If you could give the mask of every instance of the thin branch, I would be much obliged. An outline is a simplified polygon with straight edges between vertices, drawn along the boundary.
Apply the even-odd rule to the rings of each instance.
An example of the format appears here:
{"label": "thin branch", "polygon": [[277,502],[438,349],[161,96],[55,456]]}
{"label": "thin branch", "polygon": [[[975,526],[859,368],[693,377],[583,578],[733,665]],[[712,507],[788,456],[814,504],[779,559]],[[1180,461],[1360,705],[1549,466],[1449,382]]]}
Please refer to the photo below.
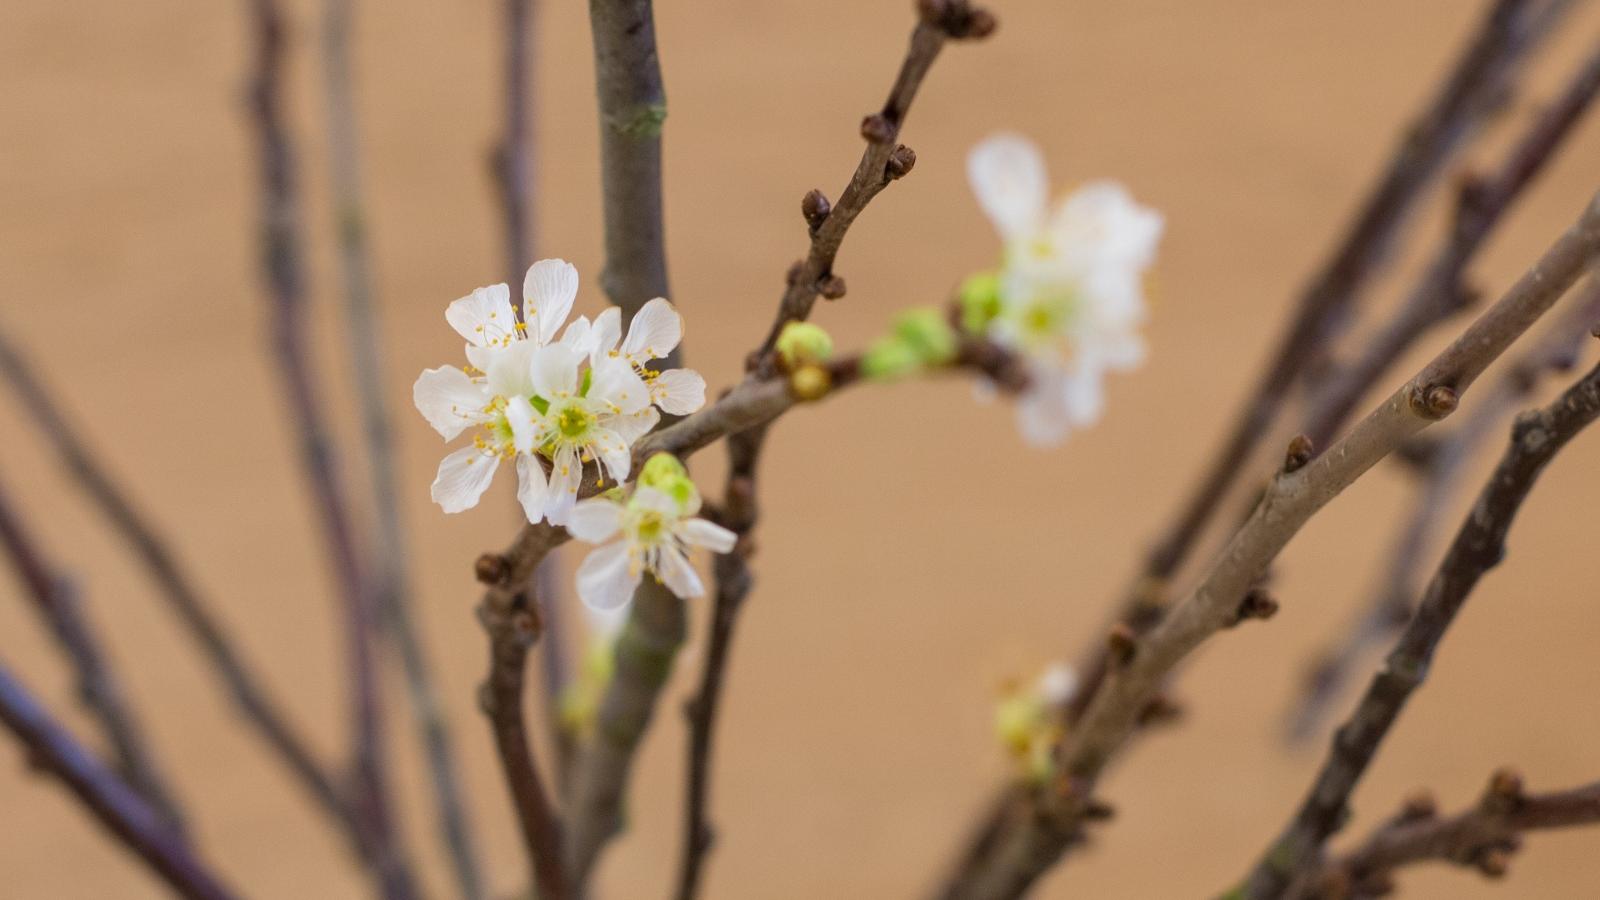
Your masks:
{"label": "thin branch", "polygon": [[78,697],[98,723],[114,751],[122,777],[147,801],[164,826],[181,839],[185,832],[182,810],[155,761],[137,719],[109,665],[100,642],[85,619],[77,590],[50,562],[27,529],[5,491],[0,488],[0,538],[27,593],[68,660],[76,678]]}
{"label": "thin branch", "polygon": [[1346,900],[1384,895],[1392,891],[1394,870],[1426,861],[1442,861],[1475,869],[1491,879],[1505,876],[1511,855],[1520,848],[1522,836],[1530,832],[1600,823],[1600,782],[1544,794],[1524,794],[1521,776],[1510,770],[1495,772],[1477,806],[1450,817],[1438,818],[1431,795],[1423,794],[1410,798],[1397,816],[1376,830],[1352,852],[1323,864],[1306,882],[1301,896],[1309,900]]}
{"label": "thin branch", "polygon": [[[1389,261],[1415,211],[1455,158],[1506,103],[1525,63],[1571,5],[1567,0],[1494,0],[1458,59],[1427,105],[1403,133],[1400,144],[1339,243],[1299,296],[1297,311],[1255,388],[1181,511],[1161,535],[1124,592],[1111,621],[1125,624],[1140,635],[1160,621],[1171,601],[1170,582],[1195,551],[1204,532],[1265,439],[1297,382],[1320,370],[1330,345],[1344,332],[1364,294]],[[1105,670],[1104,644],[1095,642],[1080,665],[1086,689],[1079,692],[1066,716],[1076,720]]]}
{"label": "thin branch", "polygon": [[1352,674],[1373,646],[1387,642],[1408,622],[1433,541],[1455,497],[1461,472],[1502,421],[1524,403],[1546,373],[1567,371],[1576,365],[1582,343],[1595,323],[1600,321],[1600,282],[1592,278],[1579,299],[1529,352],[1508,369],[1448,435],[1424,446],[1424,458],[1416,461],[1421,482],[1412,512],[1399,530],[1376,590],[1358,618],[1323,650],[1308,671],[1304,693],[1294,703],[1285,728],[1290,741],[1304,741],[1320,731],[1321,723]]}
{"label": "thin branch", "polygon": [[1304,430],[1314,446],[1324,446],[1342,429],[1359,402],[1390,366],[1433,326],[1444,321],[1470,303],[1471,293],[1464,284],[1464,272],[1506,213],[1576,127],[1600,90],[1600,46],[1598,42],[1554,102],[1533,121],[1490,176],[1464,180],[1457,193],[1452,222],[1444,243],[1399,311],[1370,337],[1360,342],[1361,352],[1351,363],[1336,367],[1316,393]]}
{"label": "thin branch", "polygon": [[775,319],[757,355],[769,369],[775,344],[787,322],[807,320],[818,296],[837,299],[845,295],[845,281],[832,271],[838,252],[852,224],[876,196],[893,181],[907,174],[915,164],[916,154],[897,140],[920,86],[946,42],[952,38],[980,39],[992,33],[998,23],[993,15],[962,0],[923,0],[919,5],[920,17],[884,106],[862,119],[861,134],[868,144],[853,175],[834,204],[817,191],[807,197],[806,217],[811,221],[811,240],[807,256],[791,267]]}
{"label": "thin branch", "polygon": [[753,548],[747,537],[757,523],[756,464],[768,429],[761,427],[737,433],[729,437],[729,473],[723,502],[714,519],[741,539],[732,552],[716,556],[714,564],[714,600],[705,659],[698,688],[684,710],[690,726],[682,845],[677,890],[677,900],[691,900],[698,894],[705,858],[714,844],[715,836],[708,811],[714,732],[738,614],[754,583],[749,561]]}
{"label": "thin branch", "polygon": [[1318,510],[1415,434],[1452,411],[1469,385],[1557,300],[1600,255],[1600,196],[1594,197],[1574,224],[1500,300],[1480,317],[1462,335],[1320,457],[1290,465],[1272,480],[1250,518],[1241,526],[1193,588],[1154,629],[1142,637],[1119,631],[1117,662],[1094,691],[1081,718],[1066,733],[1056,758],[1059,779],[1051,790],[1037,792],[985,858],[968,860],[945,887],[946,898],[1006,898],[1019,896],[1076,841],[1099,775],[1131,734],[1177,664],[1208,638],[1239,621],[1240,604],[1284,547]]}
{"label": "thin branch", "polygon": [[479,608],[479,618],[489,637],[491,667],[479,695],[481,708],[490,721],[495,744],[520,827],[539,900],[565,900],[572,895],[563,865],[561,828],[545,791],[527,732],[523,704],[527,654],[541,634],[539,603],[532,590],[533,577],[543,559],[567,538],[563,531],[546,526],[528,526],[514,546],[504,555],[487,554],[478,561],[477,577],[488,586]]}
{"label": "thin branch", "polygon": [[219,621],[210,612],[217,604],[205,597],[155,527],[124,493],[40,379],[13,341],[0,329],[0,369],[70,475],[135,554],[175,614],[196,641],[241,715],[285,764],[320,807],[342,825],[354,824],[353,812],[327,772],[239,654]]}
{"label": "thin branch", "polygon": [[59,778],[112,834],[142,860],[180,896],[194,900],[227,900],[235,896],[144,798],[104,766],[49,714],[4,667],[0,667],[0,721],[13,732],[27,752],[32,765]]}
{"label": "thin branch", "polygon": [[1517,513],[1546,465],[1574,437],[1600,415],[1600,369],[1599,365],[1545,408],[1520,416],[1512,432],[1511,443],[1463,524],[1423,595],[1415,614],[1354,713],[1337,732],[1328,758],[1298,812],[1257,865],[1244,885],[1242,897],[1259,900],[1284,896],[1292,883],[1315,865],[1323,843],[1338,828],[1347,812],[1349,797],[1412,694],[1423,683],[1436,650],[1481,577],[1504,558],[1506,536]]}
{"label": "thin branch", "polygon": [[409,898],[415,895],[390,807],[383,742],[381,694],[374,656],[378,625],[375,590],[365,574],[354,524],[337,472],[331,438],[325,422],[306,338],[304,315],[306,306],[296,165],[282,107],[284,20],[275,0],[251,0],[252,30],[256,53],[251,86],[252,121],[258,141],[261,185],[262,266],[273,310],[273,344],[293,423],[301,440],[301,460],[334,570],[345,619],[354,742],[352,763],[353,803],[359,817],[363,854],[376,873],[386,898]]}
{"label": "thin branch", "polygon": [[[998,26],[994,15],[963,0],[925,0],[918,5],[919,20],[888,96],[881,108],[863,119],[860,132],[869,144],[835,206],[817,189],[806,194],[800,208],[809,228],[810,246],[806,257],[791,267],[773,326],[750,361],[757,378],[776,371],[775,344],[786,323],[808,319],[818,295],[837,300],[845,294],[845,282],[833,270],[837,254],[852,224],[874,197],[891,182],[908,174],[916,162],[915,153],[897,140],[915,96],[945,42],[952,39],[982,39]],[[677,893],[678,900],[692,900],[699,891],[705,859],[715,840],[708,812],[714,728],[739,610],[753,585],[748,535],[756,525],[756,474],[768,427],[764,424],[729,436],[729,470],[724,491],[723,524],[742,538],[734,552],[716,557],[714,603],[709,630],[708,653],[695,696],[685,708],[690,725],[683,835]],[[977,345],[968,341],[963,352],[971,352]]]}
{"label": "thin branch", "polygon": [[380,331],[375,302],[359,158],[360,145],[351,54],[352,0],[325,0],[323,27],[323,65],[328,124],[328,153],[344,291],[347,333],[362,421],[374,523],[372,582],[386,634],[398,649],[411,709],[428,765],[440,832],[462,896],[471,900],[485,896],[448,725],[428,656],[412,616],[412,591],[405,563],[408,544],[395,469],[393,430],[388,411]]}

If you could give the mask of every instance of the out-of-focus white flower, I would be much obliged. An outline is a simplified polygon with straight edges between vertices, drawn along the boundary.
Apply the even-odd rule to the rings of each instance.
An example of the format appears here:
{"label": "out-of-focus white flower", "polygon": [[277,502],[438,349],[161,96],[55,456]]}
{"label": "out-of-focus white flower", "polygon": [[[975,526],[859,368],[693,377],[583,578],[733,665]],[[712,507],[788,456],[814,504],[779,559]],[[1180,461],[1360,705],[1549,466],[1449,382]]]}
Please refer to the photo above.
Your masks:
{"label": "out-of-focus white flower", "polygon": [[1033,684],[1025,686],[1014,683],[1006,688],[995,710],[994,726],[1001,744],[1016,763],[1024,777],[1039,782],[1046,781],[1053,770],[1052,752],[1055,742],[1062,735],[1063,710],[1078,688],[1076,672],[1069,666],[1058,662],[1047,668]]}
{"label": "out-of-focus white flower", "polygon": [[603,496],[577,503],[566,525],[573,537],[600,546],[585,557],[577,572],[577,592],[584,603],[602,611],[627,605],[645,572],[653,575],[679,597],[690,598],[704,595],[704,585],[686,558],[689,547],[703,546],[719,554],[731,551],[738,538],[730,531],[695,515],[700,507],[700,496],[676,459],[667,454],[658,454],[650,460],[631,494],[624,499]]}
{"label": "out-of-focus white flower", "polygon": [[413,400],[426,419],[448,442],[469,428],[478,428],[472,444],[445,457],[432,487],[432,496],[447,513],[475,507],[501,462],[514,460],[519,478],[518,497],[529,520],[563,524],[575,501],[585,464],[595,462],[601,478],[620,482],[629,476],[632,444],[660,420],[652,401],[673,412],[691,413],[704,402],[704,380],[692,371],[651,372],[644,363],[675,348],[682,335],[681,319],[665,299],[646,304],[620,351],[616,349],[621,311],[611,307],[593,323],[580,316],[557,341],[577,295],[578,273],[571,264],[555,259],[536,262],[524,278],[523,321],[516,320],[506,284],[480,288],[449,305],[445,319],[467,342],[468,370],[448,366],[424,371],[414,386]]}
{"label": "out-of-focus white flower", "polygon": [[1093,424],[1103,410],[1103,373],[1136,368],[1146,352],[1138,330],[1146,314],[1142,288],[1143,273],[1152,260],[1164,226],[1160,214],[1135,202],[1121,185],[1106,180],[1088,183],[1050,209],[1048,180],[1042,155],[1033,143],[1017,135],[997,134],[976,146],[968,159],[968,173],[974,192],[1006,244],[1001,270],[971,280],[963,290],[966,327],[1028,355],[1032,365],[1032,386],[1017,404],[1019,427],[1030,443],[1059,443],[1072,429]]}

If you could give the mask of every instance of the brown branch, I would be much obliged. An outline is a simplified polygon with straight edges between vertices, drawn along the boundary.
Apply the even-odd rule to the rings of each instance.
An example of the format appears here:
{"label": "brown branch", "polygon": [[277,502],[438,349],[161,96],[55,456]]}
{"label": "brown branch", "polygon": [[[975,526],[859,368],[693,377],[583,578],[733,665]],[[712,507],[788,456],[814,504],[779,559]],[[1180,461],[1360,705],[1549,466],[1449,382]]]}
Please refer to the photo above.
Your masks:
{"label": "brown branch", "polygon": [[714,845],[715,836],[708,811],[714,731],[738,614],[754,583],[749,561],[754,549],[749,536],[758,520],[756,488],[757,464],[767,428],[760,427],[733,434],[728,441],[729,471],[723,503],[713,518],[740,538],[732,552],[716,556],[714,563],[714,593],[706,655],[697,689],[684,710],[690,726],[687,766],[683,835],[676,897],[680,900],[691,900],[698,894],[705,858]]}
{"label": "brown branch", "polygon": [[0,666],[0,719],[27,750],[31,765],[60,779],[110,832],[167,883],[177,895],[192,900],[227,900],[235,896],[146,800],[102,764],[48,713],[6,669]]}
{"label": "brown branch", "polygon": [[393,429],[388,412],[380,328],[374,300],[373,279],[360,174],[359,137],[351,56],[352,0],[326,0],[324,7],[323,65],[328,127],[328,152],[350,354],[360,407],[373,513],[372,581],[385,632],[398,651],[411,709],[424,751],[438,815],[437,824],[462,896],[470,900],[483,897],[484,891],[451,737],[426,649],[417,631],[412,612],[412,591],[405,565],[408,543],[395,472]]}
{"label": "brown branch", "polygon": [[1027,817],[1020,817],[985,858],[968,860],[946,886],[946,898],[1019,897],[1077,838],[1098,777],[1131,734],[1175,667],[1206,639],[1238,621],[1240,603],[1295,534],[1318,511],[1374,465],[1434,421],[1449,415],[1471,383],[1556,301],[1600,255],[1600,195],[1591,200],[1578,220],[1493,307],[1326,453],[1274,478],[1250,518],[1241,526],[1193,588],[1154,629],[1142,637],[1126,632],[1122,659],[1096,687],[1081,718],[1066,733],[1056,758],[1059,779],[1053,790],[1037,794]]}
{"label": "brown branch", "polygon": [[146,800],[162,825],[180,839],[184,837],[184,816],[148,746],[143,731],[111,669],[100,642],[82,613],[79,594],[66,577],[50,562],[27,529],[5,491],[0,488],[0,540],[35,607],[68,660],[77,682],[77,695],[99,725],[113,749],[122,777]]}
{"label": "brown branch", "polygon": [[360,820],[358,832],[363,854],[388,898],[409,898],[416,895],[390,808],[383,742],[381,696],[374,656],[377,621],[375,590],[365,574],[353,520],[337,472],[330,432],[327,428],[306,342],[304,269],[295,154],[283,112],[283,48],[286,23],[275,0],[253,0],[250,9],[255,58],[250,90],[252,119],[258,143],[261,187],[262,268],[272,305],[274,351],[293,423],[301,440],[301,460],[334,571],[344,613],[354,732],[351,772],[353,805]]}
{"label": "brown branch", "polygon": [[1511,855],[1520,849],[1522,836],[1529,832],[1600,823],[1600,782],[1545,794],[1524,794],[1521,777],[1508,769],[1495,773],[1478,805],[1451,817],[1437,818],[1433,799],[1425,793],[1412,798],[1392,820],[1377,829],[1352,852],[1323,864],[1306,881],[1300,896],[1308,900],[1353,900],[1358,897],[1376,897],[1392,891],[1394,870],[1421,862],[1442,861],[1475,869],[1491,879],[1505,876]]}
{"label": "brown branch", "polygon": [[1595,323],[1600,321],[1600,282],[1592,278],[1579,299],[1528,353],[1514,363],[1449,434],[1418,451],[1426,457],[1416,461],[1421,482],[1411,514],[1402,525],[1373,596],[1352,625],[1326,647],[1308,671],[1304,693],[1294,702],[1285,730],[1290,741],[1302,741],[1317,733],[1325,716],[1356,668],[1374,645],[1385,643],[1408,623],[1433,538],[1456,495],[1460,473],[1487,439],[1496,432],[1500,422],[1524,403],[1546,373],[1567,371],[1576,365],[1582,343]]}
{"label": "brown branch", "polygon": [[923,0],[919,4],[920,21],[914,29],[897,77],[881,109],[862,120],[861,135],[869,143],[852,177],[835,203],[830,203],[819,191],[807,196],[806,216],[811,220],[811,241],[807,256],[791,268],[775,320],[757,355],[769,369],[775,343],[787,322],[807,320],[818,296],[837,299],[845,294],[844,280],[833,273],[834,261],[850,227],[876,195],[915,166],[915,153],[896,141],[917,92],[946,41],[955,38],[981,39],[994,31],[997,21],[988,11],[971,6],[964,0]]}
{"label": "brown branch", "polygon": [[568,538],[563,530],[546,525],[530,525],[504,555],[487,554],[478,561],[477,577],[488,586],[479,608],[479,617],[490,639],[490,664],[488,676],[480,690],[480,706],[488,717],[509,793],[516,812],[538,897],[542,900],[565,900],[573,895],[562,863],[562,831],[542,782],[526,728],[523,701],[527,654],[541,633],[539,604],[531,589],[536,570],[547,555]]}
{"label": "brown branch", "polygon": [[160,591],[161,595],[195,640],[244,719],[279,756],[322,809],[343,825],[353,825],[352,812],[327,772],[240,656],[220,622],[209,612],[217,605],[205,597],[155,527],[124,493],[40,379],[13,341],[0,329],[0,369],[64,467],[134,553]]}
{"label": "brown branch", "polygon": [[1600,46],[1596,45],[1552,104],[1533,121],[1490,176],[1465,180],[1457,192],[1453,218],[1446,240],[1399,311],[1373,335],[1360,342],[1361,352],[1353,362],[1337,368],[1319,387],[1303,430],[1315,446],[1326,446],[1384,372],[1433,326],[1441,323],[1470,303],[1471,291],[1463,284],[1465,270],[1509,209],[1576,127],[1600,90]]}
{"label": "brown branch", "polygon": [[1254,900],[1282,897],[1296,879],[1313,866],[1324,842],[1340,826],[1347,812],[1348,799],[1411,695],[1422,684],[1440,642],[1482,576],[1505,557],[1505,537],[1517,513],[1544,468],[1571,439],[1600,415],[1600,369],[1599,365],[1546,408],[1519,416],[1508,448],[1458,532],[1394,650],[1350,718],[1337,732],[1328,758],[1298,812],[1246,880],[1242,896]]}
{"label": "brown branch", "polygon": [[[1296,383],[1319,370],[1329,347],[1345,329],[1363,295],[1391,257],[1404,230],[1423,199],[1487,121],[1503,108],[1523,65],[1569,7],[1567,0],[1494,0],[1454,66],[1418,117],[1410,124],[1381,178],[1375,183],[1339,243],[1300,294],[1295,315],[1255,388],[1176,519],[1166,528],[1123,593],[1112,619],[1142,634],[1160,621],[1170,602],[1169,583],[1194,552],[1203,533],[1262,444]],[[1086,683],[1066,715],[1076,720],[1106,668],[1102,642],[1095,642],[1078,665]]]}

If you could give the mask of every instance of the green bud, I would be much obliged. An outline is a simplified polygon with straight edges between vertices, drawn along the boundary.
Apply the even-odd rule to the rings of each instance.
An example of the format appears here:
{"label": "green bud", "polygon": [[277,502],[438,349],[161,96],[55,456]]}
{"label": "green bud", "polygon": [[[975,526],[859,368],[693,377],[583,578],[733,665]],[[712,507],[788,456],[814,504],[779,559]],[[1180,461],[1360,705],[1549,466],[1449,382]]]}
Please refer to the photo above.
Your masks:
{"label": "green bud", "polygon": [[984,334],[989,325],[1000,313],[1000,280],[997,272],[981,272],[968,277],[959,290],[959,300],[962,311],[962,326],[968,332],[974,334]]}
{"label": "green bud", "polygon": [[662,492],[673,498],[681,508],[687,509],[697,497],[697,491],[684,466],[676,456],[665,452],[660,452],[653,455],[642,468],[638,480],[639,484]]}
{"label": "green bud", "polygon": [[871,380],[886,381],[899,379],[918,370],[922,364],[919,353],[898,337],[887,337],[875,342],[863,356],[861,364],[862,375]]}
{"label": "green bud", "polygon": [[955,356],[957,348],[957,338],[946,319],[936,309],[914,309],[901,314],[897,319],[894,331],[895,337],[914,352],[921,363],[934,366],[946,364]]}
{"label": "green bud", "polygon": [[776,350],[786,366],[792,369],[807,363],[825,363],[832,357],[834,350],[833,340],[825,330],[814,324],[806,322],[789,322],[783,327],[776,344]]}

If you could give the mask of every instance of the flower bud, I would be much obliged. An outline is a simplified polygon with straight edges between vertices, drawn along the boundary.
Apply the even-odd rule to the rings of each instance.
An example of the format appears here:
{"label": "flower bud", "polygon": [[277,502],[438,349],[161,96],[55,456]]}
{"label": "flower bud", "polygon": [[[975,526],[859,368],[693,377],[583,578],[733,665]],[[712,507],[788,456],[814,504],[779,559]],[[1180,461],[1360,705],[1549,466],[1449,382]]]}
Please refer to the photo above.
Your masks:
{"label": "flower bud", "polygon": [[862,375],[870,380],[889,381],[898,379],[917,371],[921,366],[921,360],[916,350],[897,337],[879,339],[864,355],[861,362]]}
{"label": "flower bud", "polygon": [[968,277],[961,286],[958,296],[961,309],[962,326],[968,333],[983,334],[1000,312],[1000,281],[997,272],[981,272]]}
{"label": "flower bud", "polygon": [[894,335],[916,354],[920,363],[927,365],[943,365],[953,359],[957,350],[957,339],[951,327],[936,309],[915,309],[902,314],[897,318]]}
{"label": "flower bud", "polygon": [[789,387],[793,396],[805,403],[821,399],[831,390],[832,378],[828,370],[818,365],[804,364],[793,370],[790,376]]}
{"label": "flower bud", "polygon": [[688,507],[697,495],[697,491],[685,468],[679,459],[671,453],[659,452],[650,457],[641,470],[638,480],[639,484],[661,492],[671,497],[682,507]]}
{"label": "flower bud", "polygon": [[776,343],[777,353],[787,368],[794,369],[805,364],[825,363],[833,356],[834,346],[831,336],[821,327],[807,322],[789,322],[783,329]]}

